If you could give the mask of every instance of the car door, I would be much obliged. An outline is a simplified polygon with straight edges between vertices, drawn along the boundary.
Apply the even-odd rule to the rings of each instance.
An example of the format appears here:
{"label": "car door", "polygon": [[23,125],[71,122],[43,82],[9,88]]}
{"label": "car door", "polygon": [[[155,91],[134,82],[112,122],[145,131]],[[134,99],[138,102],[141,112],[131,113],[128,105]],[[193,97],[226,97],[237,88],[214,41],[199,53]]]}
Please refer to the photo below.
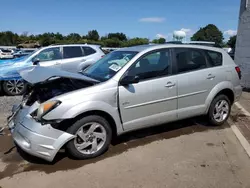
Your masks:
{"label": "car door", "polygon": [[125,130],[131,130],[163,123],[175,120],[177,117],[176,108],[177,110],[177,92],[176,81],[175,76],[171,76],[172,69],[171,54],[169,49],[163,49],[147,53],[137,60],[129,69],[124,76],[139,76],[139,83],[131,84],[125,86],[119,85],[119,107],[123,124]]}
{"label": "car door", "polygon": [[82,63],[82,64],[78,67],[82,70],[86,69],[89,66],[93,64],[101,58],[102,58],[104,54],[101,53],[96,51],[96,50],[88,46],[82,46],[82,49],[84,53],[85,59],[86,61]]}
{"label": "car door", "polygon": [[61,67],[62,56],[61,54],[60,47],[50,47],[52,48],[47,48],[43,50],[34,57],[33,60],[35,59],[39,59],[39,63],[41,67],[42,66],[56,68],[60,69]]}
{"label": "car door", "polygon": [[61,68],[66,71],[72,72],[76,72],[80,71],[79,69],[79,65],[86,60],[84,58],[84,53],[81,47],[82,46],[63,46],[63,58]]}
{"label": "car door", "polygon": [[213,71],[209,67],[207,61],[206,56],[203,50],[192,48],[174,48],[174,67],[177,81],[178,97],[178,118],[181,119],[202,114],[206,111],[206,107],[205,102],[211,90],[217,83],[215,78],[216,76]]}

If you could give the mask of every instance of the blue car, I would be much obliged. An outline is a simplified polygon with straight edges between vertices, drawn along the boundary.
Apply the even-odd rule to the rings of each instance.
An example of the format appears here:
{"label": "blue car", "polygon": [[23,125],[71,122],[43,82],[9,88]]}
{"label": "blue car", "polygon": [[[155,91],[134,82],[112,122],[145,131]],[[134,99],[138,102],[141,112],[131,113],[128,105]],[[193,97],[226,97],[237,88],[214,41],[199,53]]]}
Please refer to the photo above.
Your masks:
{"label": "blue car", "polygon": [[22,57],[14,59],[4,60],[0,60],[0,85],[5,94],[12,96],[16,95],[20,95],[24,93],[26,89],[27,85],[26,84],[21,78],[19,74],[19,71],[23,70],[29,67],[33,66],[31,59],[32,54]]}

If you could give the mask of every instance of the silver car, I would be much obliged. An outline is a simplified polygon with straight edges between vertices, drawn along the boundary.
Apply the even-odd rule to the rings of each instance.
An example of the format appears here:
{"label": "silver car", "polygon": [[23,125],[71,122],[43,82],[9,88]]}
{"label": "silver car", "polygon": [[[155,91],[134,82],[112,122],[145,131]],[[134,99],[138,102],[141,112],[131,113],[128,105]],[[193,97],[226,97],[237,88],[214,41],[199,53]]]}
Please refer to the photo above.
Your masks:
{"label": "silver car", "polygon": [[13,106],[13,114],[9,119],[9,124],[15,144],[30,154],[47,160],[52,161],[59,150],[64,147],[68,153],[75,158],[82,159],[92,158],[100,155],[108,149],[113,136],[122,134],[134,130],[201,115],[207,115],[209,122],[214,125],[222,125],[229,116],[232,104],[239,99],[242,91],[240,84],[241,73],[239,68],[224,50],[218,48],[190,45],[166,44],[164,45],[146,45],[120,49],[107,55],[81,73],[76,74],[42,67],[37,67],[21,72],[21,77],[31,84],[30,89],[19,106]]}
{"label": "silver car", "polygon": [[75,44],[69,45],[55,45],[46,47],[39,49],[28,55],[24,57],[17,59],[10,60],[0,64],[0,78],[3,77],[2,80],[3,80],[1,84],[5,93],[9,95],[18,95],[23,93],[26,89],[26,84],[21,80],[17,77],[19,76],[15,74],[15,71],[20,70],[33,65],[34,64],[38,64],[45,67],[50,67],[76,73],[77,72],[81,71],[94,63],[105,55],[101,49],[99,45],[79,44]]}

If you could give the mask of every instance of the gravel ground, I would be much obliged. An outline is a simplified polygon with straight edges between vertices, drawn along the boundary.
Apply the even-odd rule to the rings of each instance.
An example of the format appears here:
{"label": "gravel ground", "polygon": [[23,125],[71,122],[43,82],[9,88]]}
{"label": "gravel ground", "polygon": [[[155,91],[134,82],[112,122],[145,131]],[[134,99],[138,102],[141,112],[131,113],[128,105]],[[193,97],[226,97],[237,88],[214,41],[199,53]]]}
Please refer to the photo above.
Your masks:
{"label": "gravel ground", "polygon": [[0,115],[1,113],[0,119],[5,119],[11,112],[12,106],[15,104],[20,102],[22,97],[20,96],[1,96],[0,99]]}

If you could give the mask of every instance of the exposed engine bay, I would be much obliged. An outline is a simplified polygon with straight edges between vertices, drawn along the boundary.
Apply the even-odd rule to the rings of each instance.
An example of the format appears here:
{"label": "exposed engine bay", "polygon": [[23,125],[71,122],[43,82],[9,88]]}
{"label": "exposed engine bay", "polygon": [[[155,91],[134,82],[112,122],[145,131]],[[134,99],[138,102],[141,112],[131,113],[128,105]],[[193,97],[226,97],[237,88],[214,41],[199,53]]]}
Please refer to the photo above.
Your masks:
{"label": "exposed engine bay", "polygon": [[37,83],[33,85],[29,85],[27,91],[24,95],[24,98],[28,98],[27,99],[26,105],[31,106],[36,100],[40,103],[42,103],[56,96],[72,91],[88,87],[94,85],[94,83],[88,82],[84,80],[75,79],[69,78],[55,78],[42,82]]}

